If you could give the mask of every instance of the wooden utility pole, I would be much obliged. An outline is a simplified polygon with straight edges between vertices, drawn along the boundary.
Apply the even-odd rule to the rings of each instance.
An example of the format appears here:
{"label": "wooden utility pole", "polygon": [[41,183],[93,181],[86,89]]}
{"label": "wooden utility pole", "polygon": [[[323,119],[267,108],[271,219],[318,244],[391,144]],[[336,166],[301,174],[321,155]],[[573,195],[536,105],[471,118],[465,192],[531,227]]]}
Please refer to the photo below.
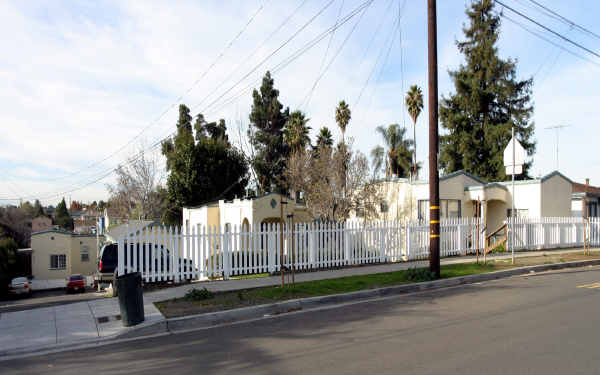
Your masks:
{"label": "wooden utility pole", "polygon": [[284,196],[280,195],[280,265],[281,281],[281,285],[282,289],[285,285],[284,274],[284,263],[283,256],[284,258],[283,242],[284,228],[283,209],[283,205],[288,203],[283,201],[283,197]]}
{"label": "wooden utility pole", "polygon": [[436,277],[440,277],[440,218],[439,195],[438,154],[438,79],[437,56],[437,33],[436,10],[436,0],[428,0],[428,69],[429,121],[429,183],[430,223],[430,270]]}
{"label": "wooden utility pole", "polygon": [[584,193],[583,202],[583,213],[584,229],[583,233],[584,239],[584,254],[589,255],[590,245],[589,237],[588,235],[589,227],[588,206],[587,199],[589,184],[589,178],[586,178],[586,183]]}

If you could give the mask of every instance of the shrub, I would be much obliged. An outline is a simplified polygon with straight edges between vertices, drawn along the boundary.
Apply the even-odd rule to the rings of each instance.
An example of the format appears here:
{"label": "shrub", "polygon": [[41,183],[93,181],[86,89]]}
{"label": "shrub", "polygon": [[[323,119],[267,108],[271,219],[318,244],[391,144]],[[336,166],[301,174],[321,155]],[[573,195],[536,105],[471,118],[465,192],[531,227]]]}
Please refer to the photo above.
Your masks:
{"label": "shrub", "polygon": [[428,281],[435,280],[436,278],[435,273],[434,273],[428,270],[430,269],[424,268],[409,268],[406,272],[407,278],[408,280],[413,281]]}
{"label": "shrub", "polygon": [[184,299],[188,301],[198,301],[210,299],[214,297],[214,293],[210,291],[205,288],[201,289],[196,289],[194,288],[190,290],[185,294]]}

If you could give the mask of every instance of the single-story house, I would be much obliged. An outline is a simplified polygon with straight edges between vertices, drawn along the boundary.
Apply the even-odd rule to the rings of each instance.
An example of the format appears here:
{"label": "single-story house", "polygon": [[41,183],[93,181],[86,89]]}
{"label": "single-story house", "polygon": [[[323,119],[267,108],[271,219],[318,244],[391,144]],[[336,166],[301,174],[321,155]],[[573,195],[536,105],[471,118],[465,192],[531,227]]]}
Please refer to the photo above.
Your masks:
{"label": "single-story house", "polygon": [[596,217],[600,216],[599,208],[600,206],[600,187],[590,186],[588,180],[585,184],[577,183],[573,183],[572,204],[572,215],[575,217],[582,217],[585,209],[585,205],[587,202],[587,217]]}
{"label": "single-story house", "polygon": [[283,219],[286,223],[288,219],[288,215],[293,215],[294,222],[305,222],[312,221],[304,203],[298,202],[294,199],[288,196],[277,193],[269,193],[261,196],[241,199],[236,199],[229,201],[221,200],[209,203],[204,205],[192,207],[184,207],[182,211],[183,219],[182,223],[185,228],[191,228],[198,225],[202,227],[207,226],[214,226],[228,230],[233,230],[234,226],[243,230],[248,230],[251,226],[272,223],[281,223],[281,211],[283,207]]}
{"label": "single-story house", "polygon": [[137,232],[155,223],[155,222],[148,220],[130,220],[126,223],[110,227],[104,233],[107,242],[116,242],[125,235]]}
{"label": "single-story house", "polygon": [[31,238],[31,253],[32,273],[35,279],[42,280],[64,279],[68,276],[74,274],[81,274],[85,276],[92,275],[96,270],[98,240],[103,240],[103,236],[97,239],[96,235],[86,234],[76,234],[72,232],[60,230],[48,230],[32,233]]}
{"label": "single-story house", "polygon": [[[481,202],[481,216],[486,219],[488,232],[493,231],[502,225],[510,214],[513,198],[517,216],[524,217],[571,217],[572,181],[561,173],[556,171],[537,179],[515,181],[515,193],[513,197],[511,182],[487,182],[465,171],[457,171],[440,178],[440,215],[442,219],[456,217],[473,217],[476,213],[477,201]],[[412,181],[402,178],[386,179],[379,182],[379,191],[383,198],[375,217],[366,219],[387,220],[428,220],[429,210],[429,181]]]}

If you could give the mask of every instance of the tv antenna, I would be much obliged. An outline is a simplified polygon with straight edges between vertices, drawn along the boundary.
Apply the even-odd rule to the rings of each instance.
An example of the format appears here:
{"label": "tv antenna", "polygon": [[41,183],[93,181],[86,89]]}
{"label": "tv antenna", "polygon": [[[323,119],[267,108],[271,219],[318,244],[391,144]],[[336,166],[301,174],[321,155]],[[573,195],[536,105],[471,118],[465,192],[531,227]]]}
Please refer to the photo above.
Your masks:
{"label": "tv antenna", "polygon": [[572,126],[570,125],[557,125],[553,126],[547,127],[544,129],[551,130],[555,130],[556,136],[556,169],[558,172],[559,168],[559,133],[560,129],[566,128]]}

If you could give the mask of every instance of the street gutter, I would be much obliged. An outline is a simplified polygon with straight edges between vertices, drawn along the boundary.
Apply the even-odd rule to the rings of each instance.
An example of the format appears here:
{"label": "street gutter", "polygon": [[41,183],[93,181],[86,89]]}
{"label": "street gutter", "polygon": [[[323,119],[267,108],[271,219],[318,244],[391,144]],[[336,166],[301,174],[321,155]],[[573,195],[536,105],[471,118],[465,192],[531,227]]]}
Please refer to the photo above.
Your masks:
{"label": "street gutter", "polygon": [[15,349],[0,351],[0,361],[73,350],[90,348],[123,342],[165,335],[212,328],[225,325],[236,324],[258,320],[275,318],[286,314],[307,312],[316,310],[338,308],[350,303],[360,303],[379,298],[388,298],[426,291],[435,290],[529,274],[571,268],[587,267],[600,265],[600,259],[530,266],[492,272],[438,280],[373,289],[347,293],[291,300],[268,304],[167,319],[149,323],[142,323],[138,326],[130,327],[123,333],[87,341],[78,345],[72,343]]}

